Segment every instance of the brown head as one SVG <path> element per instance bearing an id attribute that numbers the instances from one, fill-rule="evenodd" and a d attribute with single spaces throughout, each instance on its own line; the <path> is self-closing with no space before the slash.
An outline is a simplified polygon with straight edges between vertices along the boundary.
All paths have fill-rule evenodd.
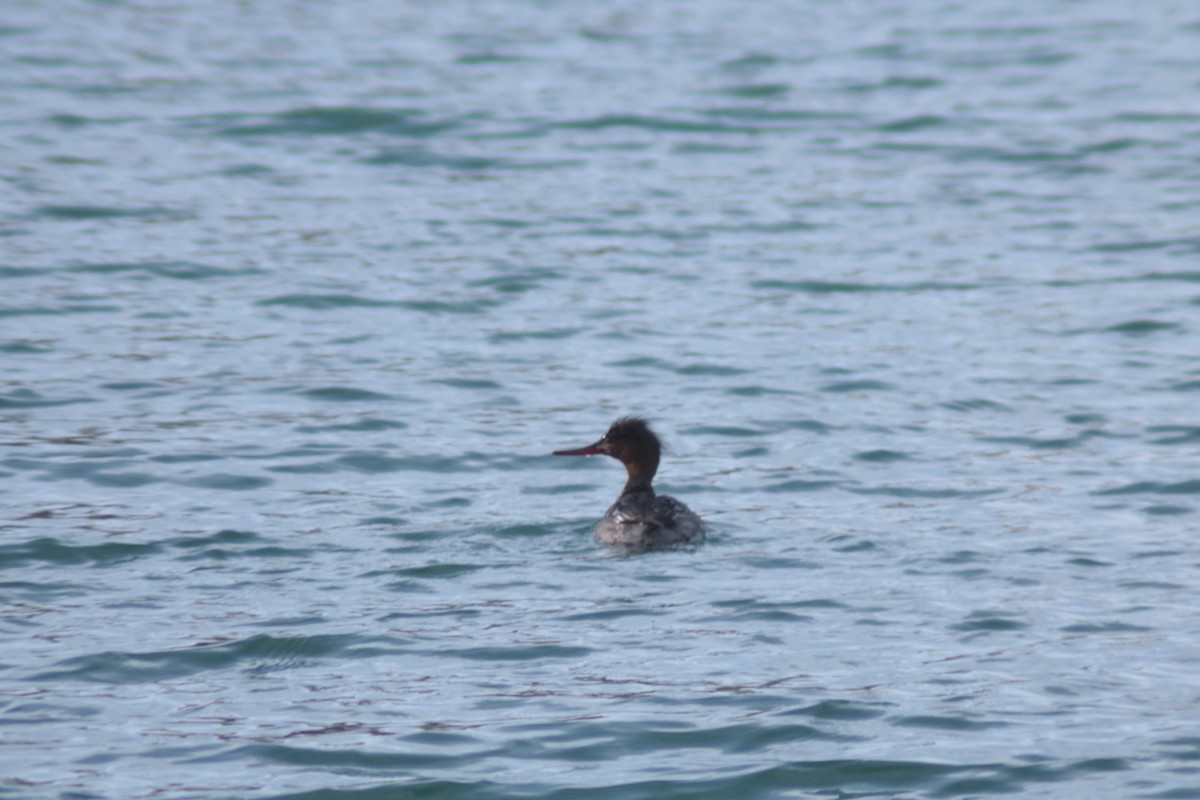
<path id="1" fill-rule="evenodd" d="M 659 464 L 663 444 L 644 418 L 628 416 L 617 419 L 596 443 L 578 449 L 554 451 L 554 455 L 574 456 L 607 455 L 620 460 L 626 467 L 628 478 L 623 494 L 637 490 L 653 492 L 651 485 Z"/>

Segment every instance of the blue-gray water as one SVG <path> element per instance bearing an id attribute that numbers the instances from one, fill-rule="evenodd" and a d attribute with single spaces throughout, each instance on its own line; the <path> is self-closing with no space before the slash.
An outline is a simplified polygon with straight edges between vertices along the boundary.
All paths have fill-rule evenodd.
<path id="1" fill-rule="evenodd" d="M 624 2 L 10 2 L 0 11 L 0 623 L 0 798 L 457 798 L 1200 798 L 1200 10 L 1190 2 Z M 710 521 L 711 541 L 694 550 L 621 556 L 592 544 L 590 530 L 624 480 L 615 461 L 547 456 L 592 441 L 619 413 L 651 415 L 672 446 L 658 482 Z"/>

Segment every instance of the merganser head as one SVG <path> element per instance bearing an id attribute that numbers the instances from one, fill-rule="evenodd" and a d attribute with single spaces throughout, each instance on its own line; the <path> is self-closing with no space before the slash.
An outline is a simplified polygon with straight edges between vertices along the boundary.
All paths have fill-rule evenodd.
<path id="1" fill-rule="evenodd" d="M 623 494 L 635 490 L 651 490 L 651 483 L 659 464 L 663 445 L 644 418 L 627 416 L 616 420 L 598 441 L 588 446 L 576 449 L 554 451 L 553 455 L 574 456 L 608 455 L 621 461 L 626 467 L 628 478 Z"/>

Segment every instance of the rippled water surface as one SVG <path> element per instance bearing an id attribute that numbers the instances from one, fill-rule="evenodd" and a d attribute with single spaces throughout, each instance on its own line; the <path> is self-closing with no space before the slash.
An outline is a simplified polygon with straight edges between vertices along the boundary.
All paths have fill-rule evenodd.
<path id="1" fill-rule="evenodd" d="M 0 522 L 0 796 L 72 798 L 759 798 L 1200 798 L 1200 11 L 1192 2 L 737 2 L 161 3 L 11 1 L 0 15 Z M 589 532 L 624 480 L 613 460 L 550 458 L 550 450 L 588 444 L 620 413 L 648 414 L 672 445 L 657 482 L 709 521 L 711 540 L 694 549 L 627 555 L 595 546 Z"/>

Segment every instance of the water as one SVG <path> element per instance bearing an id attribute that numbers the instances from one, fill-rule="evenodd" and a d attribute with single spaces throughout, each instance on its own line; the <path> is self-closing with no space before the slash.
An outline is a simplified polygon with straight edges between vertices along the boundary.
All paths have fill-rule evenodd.
<path id="1" fill-rule="evenodd" d="M 0 455 L 1 797 L 454 798 L 1200 797 L 1200 558 L 1198 554 L 1200 327 L 1200 15 L 1191 3 L 727 3 L 183 3 L 9 2 L 0 18 L 2 169 Z M 702 548 L 628 556 L 595 546 L 589 532 L 624 480 L 615 461 L 549 458 L 550 450 L 589 443 L 623 412 L 651 415 L 672 446 L 657 483 L 706 517 L 714 533 Z"/>

